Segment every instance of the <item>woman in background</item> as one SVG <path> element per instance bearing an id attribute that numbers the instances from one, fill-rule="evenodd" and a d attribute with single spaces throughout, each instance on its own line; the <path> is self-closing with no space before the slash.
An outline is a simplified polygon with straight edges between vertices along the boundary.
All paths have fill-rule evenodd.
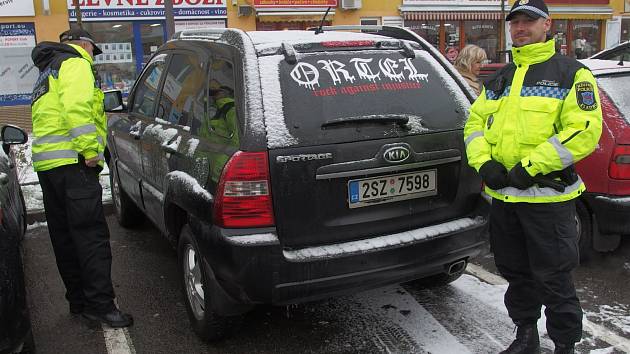
<path id="1" fill-rule="evenodd" d="M 479 77 L 479 75 L 482 63 L 487 60 L 487 55 L 483 49 L 475 45 L 469 44 L 463 48 L 455 60 L 454 66 L 465 79 L 469 85 L 478 96 L 480 94 L 482 87 L 482 83 Z"/>

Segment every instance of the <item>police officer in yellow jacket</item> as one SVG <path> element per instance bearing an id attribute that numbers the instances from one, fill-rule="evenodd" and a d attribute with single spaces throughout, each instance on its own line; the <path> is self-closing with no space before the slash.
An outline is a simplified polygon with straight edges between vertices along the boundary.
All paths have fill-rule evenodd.
<path id="1" fill-rule="evenodd" d="M 106 120 L 103 105 L 103 94 L 98 85 L 93 70 L 93 56 L 102 53 L 90 34 L 78 27 L 60 34 L 60 43 L 42 42 L 33 49 L 32 58 L 40 73 L 32 95 L 33 143 L 32 148 L 33 165 L 40 181 L 49 231 L 59 271 L 66 288 L 66 297 L 72 314 L 81 314 L 90 320 L 103 322 L 113 327 L 124 327 L 133 324 L 133 317 L 120 311 L 114 303 L 114 294 L 111 277 L 111 253 L 108 228 L 104 216 L 101 197 L 102 191 L 98 176 L 103 166 L 103 155 L 105 148 Z"/>
<path id="2" fill-rule="evenodd" d="M 574 353 L 574 343 L 580 341 L 582 333 L 582 311 L 570 274 L 578 264 L 578 251 L 574 201 L 586 188 L 575 171 L 574 164 L 591 153 L 596 147 L 602 130 L 602 115 L 596 83 L 590 71 L 576 60 L 555 53 L 555 42 L 546 35 L 552 24 L 544 0 L 517 0 L 507 17 L 513 44 L 513 63 L 507 64 L 490 79 L 479 97 L 473 104 L 464 132 L 464 136 L 469 164 L 479 172 L 485 184 L 485 191 L 493 198 L 490 219 L 490 238 L 497 268 L 510 284 L 504 297 L 508 313 L 518 328 L 516 339 L 503 353 L 538 353 L 540 349 L 537 325 L 542 305 L 546 306 L 547 330 L 555 345 L 555 353 Z"/>

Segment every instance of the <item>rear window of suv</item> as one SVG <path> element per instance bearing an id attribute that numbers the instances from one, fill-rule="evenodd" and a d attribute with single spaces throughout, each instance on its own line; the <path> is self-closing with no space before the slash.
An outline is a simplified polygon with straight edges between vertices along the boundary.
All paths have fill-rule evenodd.
<path id="1" fill-rule="evenodd" d="M 466 118 L 469 102 L 455 82 L 443 68 L 425 51 L 415 51 L 415 58 L 406 57 L 401 51 L 385 50 L 365 50 L 367 51 L 322 52 L 298 55 L 296 64 L 290 64 L 281 56 L 261 57 L 261 77 L 265 107 L 265 117 L 270 147 L 293 145 L 303 146 L 396 137 L 462 128 Z M 274 92 L 280 92 L 279 97 L 274 96 Z"/>

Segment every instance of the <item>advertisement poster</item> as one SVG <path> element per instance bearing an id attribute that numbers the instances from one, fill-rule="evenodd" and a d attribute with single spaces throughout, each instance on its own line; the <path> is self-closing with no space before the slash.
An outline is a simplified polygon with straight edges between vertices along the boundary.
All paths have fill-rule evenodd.
<path id="1" fill-rule="evenodd" d="M 19 16 L 35 16 L 34 6 L 34 2 L 30 0 L 0 0 L 0 17 Z"/>
<path id="2" fill-rule="evenodd" d="M 34 65 L 31 59 L 31 52 L 36 43 L 35 34 L 35 28 L 33 23 L 0 23 L 0 83 L 0 106 L 30 104 L 30 98 L 33 86 L 38 76 L 38 70 Z"/>
<path id="3" fill-rule="evenodd" d="M 165 18 L 164 5 L 164 0 L 79 0 L 79 4 L 81 9 L 82 20 L 87 21 L 118 20 L 161 20 Z M 173 0 L 173 12 L 175 19 L 190 19 L 227 18 L 227 13 L 226 2 L 223 0 Z M 70 21 L 76 21 L 76 14 L 75 7 L 72 0 L 66 0 Z"/>
<path id="4" fill-rule="evenodd" d="M 254 0 L 254 7 L 260 8 L 269 7 L 332 7 L 336 7 L 339 1 L 335 0 Z"/>

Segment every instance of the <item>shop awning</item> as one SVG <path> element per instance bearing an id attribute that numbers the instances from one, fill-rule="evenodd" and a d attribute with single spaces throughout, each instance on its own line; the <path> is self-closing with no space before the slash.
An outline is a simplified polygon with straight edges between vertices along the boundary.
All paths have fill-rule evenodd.
<path id="1" fill-rule="evenodd" d="M 324 15 L 325 15 L 325 11 L 287 11 L 285 12 L 257 12 L 256 16 L 260 22 L 304 22 L 321 21 Z M 326 17 L 327 20 L 329 20 L 333 17 L 335 13 L 334 11 L 330 11 Z"/>
<path id="2" fill-rule="evenodd" d="M 605 6 L 597 7 L 599 6 L 550 6 L 549 11 L 552 19 L 587 19 L 600 20 L 611 19 L 613 14 L 612 8 Z"/>
<path id="3" fill-rule="evenodd" d="M 503 18 L 500 12 L 491 12 L 469 11 L 415 11 L 411 12 L 404 12 L 403 16 L 405 20 L 427 20 L 431 21 L 446 20 L 501 20 Z"/>

